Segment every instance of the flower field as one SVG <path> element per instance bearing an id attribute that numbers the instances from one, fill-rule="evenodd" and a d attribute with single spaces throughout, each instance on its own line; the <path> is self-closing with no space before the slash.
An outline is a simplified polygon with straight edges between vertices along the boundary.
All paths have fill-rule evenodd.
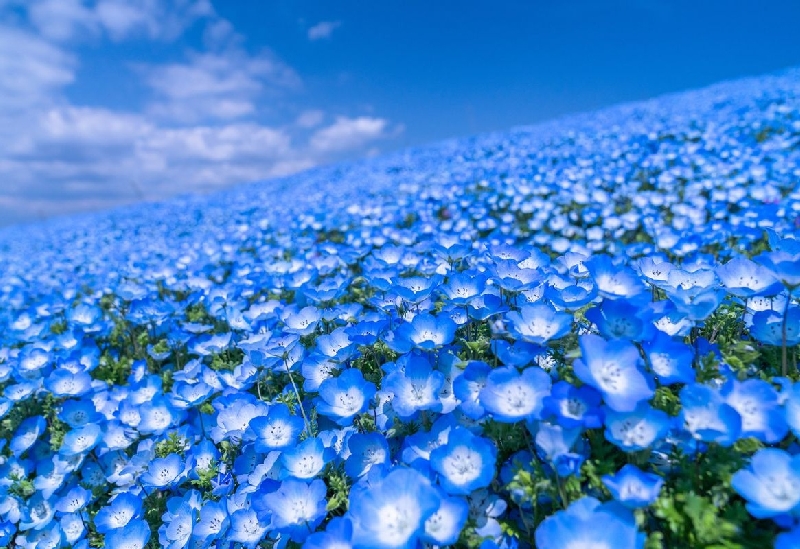
<path id="1" fill-rule="evenodd" d="M 613 108 L 505 133 L 458 140 L 357 163 L 330 167 L 202 197 L 188 197 L 0 230 L 0 547 L 50 548 L 427 547 L 621 548 L 800 548 L 800 72 L 791 71 Z"/>

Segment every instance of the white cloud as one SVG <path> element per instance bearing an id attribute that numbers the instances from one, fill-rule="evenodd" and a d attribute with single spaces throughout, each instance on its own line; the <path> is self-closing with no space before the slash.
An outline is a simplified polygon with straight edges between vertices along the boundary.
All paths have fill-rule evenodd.
<path id="1" fill-rule="evenodd" d="M 64 41 L 104 32 L 113 40 L 119 41 L 138 36 L 161 40 L 171 40 L 181 35 L 185 29 L 199 19 L 214 17 L 214 9 L 208 0 L 100 0 L 96 2 L 88 2 L 84 0 L 35 0 L 30 2 L 16 2 L 27 9 L 30 22 L 43 36 L 51 40 Z"/>
<path id="2" fill-rule="evenodd" d="M 154 115 L 184 122 L 191 122 L 210 117 L 225 120 L 237 118 L 254 113 L 256 109 L 256 100 L 262 93 L 298 89 L 302 82 L 295 72 L 268 51 L 255 56 L 249 56 L 241 50 L 231 50 L 220 53 L 193 54 L 187 63 L 150 66 L 139 66 L 139 70 L 145 75 L 145 81 L 159 98 L 149 106 L 149 112 Z"/>
<path id="3" fill-rule="evenodd" d="M 264 123 L 265 105 L 286 104 L 290 112 L 299 112 L 293 95 L 303 87 L 298 73 L 268 51 L 251 54 L 242 49 L 243 39 L 228 22 L 215 15 L 206 0 L 175 0 L 169 4 L 154 0 L 100 0 L 93 5 L 75 0 L 40 0 L 22 7 L 14 0 L 12 15 L 3 14 L 0 3 L 0 43 L 0 225 L 54 215 L 103 208 L 141 200 L 163 199 L 178 193 L 212 191 L 227 185 L 284 175 L 342 158 L 345 153 L 376 151 L 374 143 L 391 135 L 388 121 L 375 117 L 337 117 L 325 127 L 326 113 L 309 107 L 293 120 L 284 115 L 284 123 Z M 69 47 L 82 37 L 119 40 L 144 37 L 155 40 L 174 38 L 196 19 L 205 17 L 204 52 L 187 53 L 185 62 L 133 65 L 152 96 L 139 113 L 71 103 L 64 91 L 76 78 L 79 60 Z M 267 112 L 274 118 L 282 116 L 275 110 Z"/>
<path id="4" fill-rule="evenodd" d="M 312 150 L 323 153 L 333 153 L 360 148 L 371 141 L 385 137 L 388 121 L 384 119 L 364 116 L 353 118 L 339 116 L 334 123 L 316 131 L 310 138 L 310 146 Z"/>
<path id="5" fill-rule="evenodd" d="M 305 128 L 312 128 L 317 126 L 323 122 L 325 114 L 320 110 L 315 109 L 313 110 L 308 110 L 301 113 L 296 119 L 295 123 L 298 127 Z"/>
<path id="6" fill-rule="evenodd" d="M 53 94 L 74 80 L 74 73 L 77 63 L 74 57 L 35 35 L 29 32 L 11 27 L 0 25 L 0 98 L 0 112 L 18 111 L 24 108 L 29 108 L 50 101 Z"/>
<path id="7" fill-rule="evenodd" d="M 313 41 L 330 38 L 334 30 L 341 26 L 341 21 L 322 21 L 313 26 L 308 29 L 307 34 L 309 40 Z"/>

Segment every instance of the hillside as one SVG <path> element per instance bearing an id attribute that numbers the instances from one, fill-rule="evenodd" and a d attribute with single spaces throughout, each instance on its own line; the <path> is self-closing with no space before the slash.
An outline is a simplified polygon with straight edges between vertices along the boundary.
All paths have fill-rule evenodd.
<path id="1" fill-rule="evenodd" d="M 458 546 L 555 548 L 591 540 L 595 547 L 796 547 L 800 542 L 799 373 L 800 314 L 800 70 L 780 74 L 741 80 L 498 133 L 462 139 L 226 190 L 0 230 L 0 546 L 85 547 L 334 546 L 377 547 Z"/>

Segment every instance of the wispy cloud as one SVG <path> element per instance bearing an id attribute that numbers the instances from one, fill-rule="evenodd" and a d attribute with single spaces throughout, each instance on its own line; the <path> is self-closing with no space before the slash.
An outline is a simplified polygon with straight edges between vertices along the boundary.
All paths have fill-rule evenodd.
<path id="1" fill-rule="evenodd" d="M 0 154 L 0 225 L 138 201 L 162 199 L 178 193 L 211 191 L 231 184 L 284 175 L 341 158 L 343 154 L 374 151 L 375 144 L 399 130 L 386 119 L 369 116 L 337 116 L 301 102 L 303 80 L 295 70 L 270 51 L 246 52 L 243 37 L 204 0 L 176 0 L 170 4 L 154 0 L 104 0 L 91 4 L 73 0 L 39 0 L 22 11 L 27 16 L 0 27 Z M 138 110 L 126 110 L 73 103 L 66 92 L 81 74 L 77 43 L 86 44 L 87 36 L 99 44 L 104 40 L 166 40 L 176 35 L 201 18 L 205 51 L 184 51 L 182 60 L 167 63 L 139 62 L 126 67 L 140 77 L 147 95 L 138 98 Z M 279 123 L 271 105 L 277 102 L 294 106 Z M 2 16 L 3 5 L 0 1 L 0 22 L 15 19 Z"/>
<path id="2" fill-rule="evenodd" d="M 312 150 L 324 153 L 338 152 L 358 148 L 374 140 L 387 137 L 386 132 L 388 125 L 388 121 L 384 119 L 364 116 L 355 118 L 350 118 L 339 116 L 334 123 L 317 131 L 311 136 L 309 144 Z"/>
<path id="3" fill-rule="evenodd" d="M 188 62 L 162 65 L 139 65 L 139 71 L 144 74 L 145 81 L 156 94 L 157 100 L 149 105 L 148 110 L 153 115 L 186 122 L 193 122 L 208 117 L 220 119 L 232 119 L 255 113 L 257 99 L 266 92 L 276 92 L 299 89 L 301 80 L 294 70 L 267 51 L 252 57 L 240 50 L 230 50 L 220 53 L 191 53 Z"/>
<path id="4" fill-rule="evenodd" d="M 322 21 L 313 26 L 308 29 L 307 34 L 309 40 L 313 41 L 330 38 L 330 37 L 334 31 L 341 26 L 341 21 Z"/>

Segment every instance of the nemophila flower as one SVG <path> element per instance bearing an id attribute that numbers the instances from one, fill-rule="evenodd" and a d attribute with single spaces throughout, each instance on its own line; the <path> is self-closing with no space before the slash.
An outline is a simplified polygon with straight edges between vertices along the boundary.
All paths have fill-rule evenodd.
<path id="1" fill-rule="evenodd" d="M 299 479 L 310 479 L 318 475 L 329 461 L 331 461 L 335 455 L 335 451 L 333 448 L 325 447 L 322 441 L 318 436 L 306 439 L 290 449 L 283 451 L 280 458 L 282 466 L 282 478 L 293 477 Z"/>
<path id="2" fill-rule="evenodd" d="M 498 286 L 507 291 L 516 292 L 531 288 L 542 281 L 543 276 L 541 271 L 535 268 L 521 267 L 520 262 L 514 259 L 496 259 L 489 270 L 492 278 Z"/>
<path id="3" fill-rule="evenodd" d="M 136 497 L 128 494 L 121 494 L 114 499 L 109 507 L 101 508 L 93 521 L 98 532 L 105 534 L 105 543 L 108 548 L 114 546 L 118 548 L 137 547 L 144 547 L 149 540 L 150 534 L 150 529 L 146 522 L 140 520 L 142 509 L 142 500 Z"/>
<path id="4" fill-rule="evenodd" d="M 498 495 L 486 489 L 480 489 L 467 496 L 469 508 L 469 519 L 475 523 L 475 532 L 478 536 L 483 537 L 499 538 L 502 532 L 501 525 L 497 519 L 503 515 L 508 507 L 507 503 Z"/>
<path id="5" fill-rule="evenodd" d="M 425 357 L 418 355 L 411 355 L 405 363 L 404 369 L 391 372 L 382 381 L 382 390 L 392 393 L 391 407 L 400 418 L 407 418 L 422 410 L 437 410 L 441 405 L 438 394 L 444 381 L 443 373 L 433 369 L 430 363 Z"/>
<path id="6" fill-rule="evenodd" d="M 651 339 L 655 331 L 653 323 L 653 312 L 646 306 L 646 302 L 641 299 L 605 299 L 602 304 L 586 311 L 585 318 L 594 323 L 601 335 L 608 339 L 623 339 L 633 341 L 643 341 Z"/>
<path id="7" fill-rule="evenodd" d="M 63 514 L 76 513 L 82 509 L 93 499 L 91 492 L 80 486 L 75 486 L 62 496 L 55 502 L 54 509 L 59 515 Z"/>
<path id="8" fill-rule="evenodd" d="M 777 295 L 782 290 L 782 286 L 773 273 L 767 268 L 743 257 L 738 257 L 721 266 L 715 267 L 715 272 L 729 293 L 744 298 L 758 296 Z"/>
<path id="9" fill-rule="evenodd" d="M 785 437 L 789 429 L 784 412 L 780 405 L 778 393 L 770 383 L 757 379 L 749 379 L 741 382 L 732 378 L 725 382 L 720 392 L 726 403 L 733 407 L 741 418 L 741 438 L 753 437 L 763 442 L 770 443 L 777 443 Z"/>
<path id="10" fill-rule="evenodd" d="M 671 418 L 663 411 L 655 409 L 644 401 L 633 412 L 618 412 L 608 409 L 605 413 L 605 438 L 610 442 L 626 452 L 633 452 L 640 451 L 652 446 L 666 435 L 672 425 Z"/>
<path id="11" fill-rule="evenodd" d="M 655 502 L 664 483 L 664 479 L 656 474 L 644 472 L 634 465 L 626 464 L 615 475 L 603 475 L 602 481 L 615 500 L 632 509 L 645 507 Z"/>
<path id="12" fill-rule="evenodd" d="M 463 272 L 451 274 L 448 278 L 447 282 L 438 288 L 446 295 L 450 302 L 456 305 L 465 306 L 474 298 L 478 296 L 483 292 L 486 285 L 487 279 L 486 275 L 478 271 L 463 271 Z"/>
<path id="13" fill-rule="evenodd" d="M 413 303 L 419 303 L 429 297 L 433 291 L 441 282 L 442 278 L 438 276 L 424 277 L 419 276 L 409 277 L 398 277 L 393 279 L 393 284 L 390 290 L 406 301 Z"/>
<path id="14" fill-rule="evenodd" d="M 230 400 L 226 403 L 220 399 L 216 399 L 213 404 L 218 408 L 217 425 L 210 430 L 212 439 L 216 444 L 228 438 L 236 443 L 241 440 L 251 420 L 259 416 L 266 416 L 269 408 L 263 403 L 256 401 L 251 401 L 243 396 L 237 394 L 237 398 Z"/>
<path id="15" fill-rule="evenodd" d="M 457 328 L 455 322 L 446 315 L 435 316 L 425 313 L 416 315 L 410 322 L 403 323 L 395 330 L 393 339 L 386 342 L 392 350 L 401 353 L 407 353 L 413 348 L 432 350 L 452 342 Z"/>
<path id="16" fill-rule="evenodd" d="M 45 418 L 41 416 L 33 416 L 25 419 L 21 422 L 9 444 L 9 448 L 15 457 L 18 457 L 31 448 L 45 430 L 46 426 Z"/>
<path id="17" fill-rule="evenodd" d="M 338 328 L 329 334 L 320 335 L 316 340 L 317 350 L 324 356 L 334 361 L 342 362 L 348 359 L 356 351 L 356 345 L 350 339 L 344 328 Z"/>
<path id="18" fill-rule="evenodd" d="M 227 535 L 227 539 L 232 542 L 237 542 L 250 549 L 254 549 L 263 538 L 268 530 L 269 526 L 260 521 L 255 511 L 251 509 L 239 509 L 232 512 L 230 516 L 230 527 Z"/>
<path id="19" fill-rule="evenodd" d="M 194 539 L 200 541 L 203 547 L 207 547 L 217 540 L 223 539 L 230 524 L 229 514 L 225 504 L 221 501 L 206 501 L 200 509 L 198 522 L 194 527 L 192 535 Z"/>
<path id="20" fill-rule="evenodd" d="M 281 534 L 285 534 L 293 541 L 302 543 L 324 518 L 326 513 L 326 494 L 327 488 L 323 480 L 317 479 L 309 483 L 300 480 L 288 479 L 283 481 L 278 489 L 264 496 L 263 501 L 271 513 L 270 528 Z"/>
<path id="21" fill-rule="evenodd" d="M 216 391 L 213 387 L 201 381 L 194 383 L 190 383 L 177 381 L 173 386 L 170 396 L 170 403 L 177 408 L 183 409 L 198 406 L 207 400 Z"/>
<path id="22" fill-rule="evenodd" d="M 541 421 L 536 431 L 534 440 L 536 445 L 536 450 L 540 457 L 550 464 L 559 476 L 564 477 L 579 474 L 581 466 L 586 457 L 572 450 L 581 435 L 581 428 L 566 429 L 560 425 L 552 425 Z"/>
<path id="23" fill-rule="evenodd" d="M 367 409 L 376 392 L 376 388 L 374 384 L 365 380 L 360 370 L 351 368 L 343 371 L 338 377 L 328 378 L 320 384 L 319 395 L 314 401 L 318 413 L 334 420 L 339 425 L 344 426 L 351 425 L 354 417 Z"/>
<path id="24" fill-rule="evenodd" d="M 58 413 L 58 418 L 74 429 L 90 423 L 95 423 L 99 421 L 101 417 L 97 411 L 94 404 L 91 400 L 74 400 L 70 399 L 65 401 L 62 405 Z"/>
<path id="25" fill-rule="evenodd" d="M 59 526 L 63 534 L 63 539 L 69 546 L 74 548 L 86 535 L 87 529 L 82 516 L 76 513 L 70 513 L 62 516 L 59 520 Z M 3 543 L 2 532 L 2 526 L 0 526 L 0 544 Z"/>
<path id="26" fill-rule="evenodd" d="M 476 420 L 481 419 L 484 415 L 484 408 L 480 402 L 479 395 L 486 383 L 487 378 L 491 368 L 487 363 L 480 361 L 470 361 L 466 365 L 462 373 L 453 382 L 453 392 L 458 401 L 458 405 L 464 414 L 468 418 Z"/>
<path id="27" fill-rule="evenodd" d="M 450 497 L 445 494 L 440 494 L 440 504 L 438 509 L 425 521 L 424 530 L 420 540 L 438 546 L 452 545 L 457 542 L 468 518 L 469 506 L 466 500 L 460 497 Z"/>
<path id="28" fill-rule="evenodd" d="M 191 537 L 198 512 L 198 510 L 188 502 L 182 502 L 175 511 L 170 510 L 162 515 L 162 526 L 158 529 L 159 542 L 161 546 L 170 549 L 182 549 L 188 545 Z M 168 507 L 171 501 L 175 500 L 182 501 L 178 498 L 174 498 L 168 502 Z"/>
<path id="29" fill-rule="evenodd" d="M 353 528 L 352 522 L 348 516 L 343 517 L 334 517 L 328 523 L 324 532 L 317 532 L 310 535 L 305 541 L 303 547 L 306 549 L 349 549 L 352 545 Z"/>
<path id="30" fill-rule="evenodd" d="M 479 394 L 479 400 L 481 404 L 494 420 L 506 423 L 514 423 L 521 420 L 538 418 L 542 409 L 544 397 L 549 395 L 551 387 L 550 377 L 543 369 L 536 367 L 529 367 L 521 372 L 511 367 L 503 367 L 492 370 L 487 377 L 485 385 Z"/>
<path id="31" fill-rule="evenodd" d="M 796 517 L 800 514 L 800 455 L 792 455 L 783 450 L 775 448 L 762 448 L 754 454 L 748 467 L 738 471 L 731 477 L 731 487 L 747 501 L 746 507 L 749 513 L 759 519 L 776 517 L 785 514 L 790 514 Z"/>
<path id="32" fill-rule="evenodd" d="M 353 547 L 374 548 L 415 548 L 424 532 L 426 520 L 436 512 L 440 505 L 440 497 L 428 479 L 415 470 L 406 468 L 396 468 L 366 489 L 351 489 L 348 513 L 353 522 Z"/>
<path id="33" fill-rule="evenodd" d="M 682 427 L 696 439 L 705 442 L 715 442 L 723 446 L 730 446 L 738 440 L 742 429 L 742 419 L 738 412 L 731 405 L 726 403 L 723 397 L 717 389 L 701 384 L 692 384 L 684 387 L 679 394 L 682 408 L 679 417 Z"/>
<path id="34" fill-rule="evenodd" d="M 545 303 L 524 304 L 519 311 L 511 311 L 505 315 L 508 322 L 510 332 L 520 339 L 527 342 L 541 345 L 551 340 L 560 338 L 567 334 L 571 327 L 573 318 L 571 314 L 556 311 L 552 306 Z"/>
<path id="35" fill-rule="evenodd" d="M 40 494 L 34 494 L 26 503 L 22 510 L 21 517 L 19 521 L 19 528 L 21 531 L 34 530 L 40 530 L 52 521 L 55 513 L 52 503 Z"/>
<path id="36" fill-rule="evenodd" d="M 452 414 L 439 417 L 433 424 L 428 432 L 421 431 L 408 436 L 403 440 L 400 455 L 400 460 L 404 463 L 414 466 L 418 469 L 423 470 L 427 468 L 430 457 L 430 453 L 435 449 L 447 442 L 450 431 L 460 425 L 456 417 Z M 421 461 L 422 465 L 416 463 Z"/>
<path id="37" fill-rule="evenodd" d="M 73 456 L 86 453 L 97 445 L 102 434 L 102 430 L 100 426 L 96 424 L 89 424 L 79 428 L 68 431 L 65 435 L 61 446 L 59 449 L 59 453 L 65 456 Z"/>
<path id="38" fill-rule="evenodd" d="M 606 341 L 597 335 L 584 335 L 580 337 L 579 343 L 582 353 L 582 358 L 574 361 L 573 366 L 576 376 L 582 381 L 598 390 L 609 408 L 615 411 L 624 412 L 633 411 L 639 403 L 652 397 L 655 391 L 654 382 L 642 369 L 642 361 L 638 351 L 631 343 L 621 340 Z"/>
<path id="39" fill-rule="evenodd" d="M 749 329 L 752 336 L 759 342 L 774 346 L 783 346 L 785 333 L 785 342 L 787 346 L 792 346 L 800 344 L 800 307 L 790 306 L 787 310 L 786 315 L 773 311 L 761 311 L 754 314 L 752 320 L 752 324 Z"/>
<path id="40" fill-rule="evenodd" d="M 695 379 L 695 371 L 693 367 L 694 351 L 690 346 L 675 339 L 662 332 L 657 331 L 654 338 L 641 342 L 649 364 L 661 385 L 669 385 L 679 383 L 693 383 Z"/>
<path id="41" fill-rule="evenodd" d="M 555 276 L 551 276 L 548 280 L 548 285 L 545 290 L 545 297 L 558 307 L 570 311 L 575 311 L 593 301 L 597 296 L 597 287 L 592 279 L 584 279 L 576 281 Z"/>
<path id="42" fill-rule="evenodd" d="M 304 422 L 301 416 L 292 414 L 287 406 L 281 402 L 269 407 L 269 411 L 266 416 L 258 416 L 251 419 L 247 431 L 247 438 L 255 440 L 255 451 L 265 453 L 272 451 L 287 449 L 295 444 L 304 428 Z"/>
<path id="43" fill-rule="evenodd" d="M 577 387 L 565 381 L 558 381 L 552 388 L 550 394 L 543 399 L 543 407 L 542 418 L 554 417 L 559 424 L 568 429 L 579 427 L 588 428 L 600 428 L 603 423 L 603 414 L 600 407 L 602 398 L 599 392 L 588 386 Z"/>
<path id="44" fill-rule="evenodd" d="M 491 350 L 505 366 L 514 366 L 520 368 L 531 364 L 537 356 L 543 355 L 546 351 L 544 347 L 523 341 L 516 341 L 512 343 L 500 339 L 496 339 L 491 342 Z"/>
<path id="45" fill-rule="evenodd" d="M 391 454 L 389 446 L 385 436 L 377 432 L 371 432 L 369 433 L 356 433 L 349 437 L 347 444 L 350 454 L 345 461 L 345 472 L 352 478 L 358 478 L 366 474 L 373 466 L 387 464 L 390 462 Z"/>
<path id="46" fill-rule="evenodd" d="M 608 504 L 603 505 L 596 498 L 585 497 L 573 503 L 565 511 L 559 511 L 545 519 L 535 531 L 536 546 L 541 549 L 561 549 L 575 547 L 590 547 L 594 549 L 643 549 L 646 535 L 638 532 L 633 515 L 624 513 Z"/>
<path id="47" fill-rule="evenodd" d="M 170 428 L 179 423 L 181 415 L 186 413 L 181 410 L 177 410 L 164 398 L 157 398 L 150 402 L 145 402 L 139 406 L 140 421 L 137 426 L 139 433 L 159 435 L 164 433 Z"/>
<path id="48" fill-rule="evenodd" d="M 484 293 L 470 300 L 467 306 L 468 313 L 471 318 L 481 321 L 485 320 L 493 316 L 511 310 L 508 306 L 504 304 L 502 299 L 499 294 L 491 293 L 487 288 Z"/>
<path id="49" fill-rule="evenodd" d="M 44 381 L 44 385 L 55 397 L 78 397 L 87 394 L 91 389 L 92 378 L 88 373 L 84 372 L 74 373 L 67 370 L 58 369 L 51 373 Z"/>
<path id="50" fill-rule="evenodd" d="M 650 284 L 658 286 L 667 282 L 669 273 L 675 266 L 662 256 L 648 256 L 634 262 L 634 266 Z"/>
<path id="51" fill-rule="evenodd" d="M 617 298 L 632 297 L 646 290 L 643 283 L 631 268 L 615 264 L 614 259 L 607 255 L 595 255 L 583 263 L 595 282 L 599 295 L 606 298 Z"/>
<path id="52" fill-rule="evenodd" d="M 149 488 L 164 488 L 171 487 L 184 474 L 184 465 L 181 458 L 178 454 L 170 454 L 163 458 L 157 458 L 152 461 L 147 469 L 140 478 L 143 485 Z"/>
<path id="53" fill-rule="evenodd" d="M 764 253 L 755 257 L 754 261 L 764 266 L 792 293 L 800 286 L 800 252 L 776 251 Z"/>
<path id="54" fill-rule="evenodd" d="M 473 435 L 470 431 L 462 427 L 457 427 L 450 431 L 446 444 L 435 449 L 431 452 L 430 461 L 432 469 L 438 473 L 439 484 L 451 495 L 466 495 L 479 488 L 487 487 L 494 478 L 497 453 L 497 448 L 493 442 L 485 438 Z"/>
<path id="55" fill-rule="evenodd" d="M 303 389 L 308 392 L 317 392 L 322 381 L 333 376 L 339 369 L 341 365 L 324 356 L 318 355 L 313 355 L 303 359 L 301 366 L 301 371 L 303 378 Z"/>
<path id="56" fill-rule="evenodd" d="M 308 306 L 301 309 L 284 310 L 281 315 L 285 325 L 285 331 L 303 336 L 313 333 L 316 329 L 318 324 L 322 317 L 321 312 L 316 307 Z"/>

